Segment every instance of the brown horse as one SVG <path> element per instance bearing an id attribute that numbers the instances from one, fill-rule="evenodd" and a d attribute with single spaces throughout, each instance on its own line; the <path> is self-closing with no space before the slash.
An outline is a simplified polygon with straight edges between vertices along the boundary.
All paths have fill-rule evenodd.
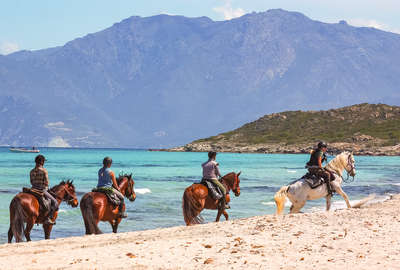
<path id="1" fill-rule="evenodd" d="M 216 222 L 218 222 L 222 214 L 224 215 L 226 220 L 228 220 L 228 215 L 226 210 L 222 210 L 218 208 L 218 200 L 212 199 L 208 192 L 208 188 L 202 184 L 192 184 L 191 186 L 185 189 L 183 196 L 183 201 L 182 206 L 184 219 L 187 226 L 194 224 L 199 224 L 203 222 L 202 218 L 198 216 L 203 209 L 211 209 L 213 210 L 218 209 L 218 215 L 217 213 Z M 236 196 L 240 196 L 240 186 L 239 188 L 240 180 L 239 178 L 240 172 L 238 174 L 231 172 L 221 178 L 221 183 L 225 186 L 227 193 L 226 198 L 226 202 L 229 203 L 230 199 L 229 191 L 232 190 Z"/>
<path id="2" fill-rule="evenodd" d="M 27 241 L 31 241 L 30 233 L 34 224 L 43 224 L 44 233 L 45 233 L 45 239 L 49 239 L 53 224 L 44 224 L 43 223 L 48 213 L 39 213 L 39 203 L 35 196 L 31 194 L 21 192 L 13 198 L 10 204 L 10 227 L 8 233 L 8 241 L 10 244 L 14 235 L 16 242 L 22 242 L 22 233 L 23 231 Z M 73 207 L 78 207 L 78 201 L 75 192 L 75 188 L 71 181 L 62 181 L 51 189 L 51 193 L 55 194 L 55 198 L 58 202 L 58 207 L 63 200 Z M 51 220 L 55 221 L 59 212 L 56 212 Z M 24 229 L 24 223 L 26 223 L 26 227 Z"/>
<path id="3" fill-rule="evenodd" d="M 111 224 L 113 232 L 117 233 L 118 226 L 122 219 L 118 215 L 118 206 L 115 206 L 110 203 L 107 198 L 106 195 L 100 192 L 89 192 L 84 195 L 81 200 L 80 206 L 85 225 L 86 234 L 100 234 L 102 233 L 98 226 L 99 221 L 107 221 Z M 132 178 L 132 174 L 129 175 L 120 175 L 117 179 L 117 183 L 120 190 L 123 195 L 133 202 L 137 198 L 134 189 L 134 181 Z M 123 205 L 124 210 L 126 205 Z"/>

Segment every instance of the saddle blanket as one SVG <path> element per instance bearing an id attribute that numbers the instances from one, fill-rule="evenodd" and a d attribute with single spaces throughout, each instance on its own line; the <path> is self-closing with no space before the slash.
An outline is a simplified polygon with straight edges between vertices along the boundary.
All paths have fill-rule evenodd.
<path id="1" fill-rule="evenodd" d="M 211 196 L 214 200 L 218 200 L 222 198 L 222 196 L 223 196 L 221 191 L 220 188 L 210 181 L 202 179 L 201 184 L 205 185 L 208 189 L 209 192 Z"/>
<path id="2" fill-rule="evenodd" d="M 99 192 L 105 194 L 110 203 L 116 206 L 119 206 L 121 204 L 121 200 L 118 197 L 113 191 L 112 188 L 95 188 L 91 191 L 94 192 Z"/>
<path id="3" fill-rule="evenodd" d="M 50 199 L 48 199 L 44 196 L 43 191 L 32 188 L 23 187 L 22 192 L 25 193 L 33 195 L 38 200 L 39 204 L 39 212 L 41 213 L 45 213 L 49 211 L 50 211 L 51 203 Z"/>

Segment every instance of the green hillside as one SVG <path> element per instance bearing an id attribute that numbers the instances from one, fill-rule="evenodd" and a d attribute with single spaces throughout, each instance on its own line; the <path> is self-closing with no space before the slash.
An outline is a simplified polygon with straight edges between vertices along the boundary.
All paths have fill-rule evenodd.
<path id="1" fill-rule="evenodd" d="M 314 143 L 318 140 L 325 140 L 330 143 L 337 142 L 351 142 L 358 135 L 365 135 L 373 137 L 376 145 L 377 141 L 382 146 L 390 146 L 400 143 L 400 107 L 381 104 L 369 104 L 366 103 L 357 105 L 324 111 L 290 111 L 274 114 L 266 115 L 255 121 L 244 125 L 238 129 L 201 140 L 194 141 L 193 144 L 200 143 L 208 143 L 231 142 L 237 144 L 272 144 L 276 143 L 289 145 L 303 143 Z"/>

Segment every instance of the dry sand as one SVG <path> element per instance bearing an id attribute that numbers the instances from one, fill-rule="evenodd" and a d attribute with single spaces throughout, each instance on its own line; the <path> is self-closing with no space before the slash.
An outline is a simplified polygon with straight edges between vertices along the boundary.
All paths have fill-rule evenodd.
<path id="1" fill-rule="evenodd" d="M 400 195 L 396 195 L 390 200 L 359 209 L 343 209 L 330 212 L 310 213 L 280 216 L 270 215 L 188 227 L 178 227 L 137 232 L 68 238 L 17 244 L 5 244 L 0 246 L 0 269 L 317 269 L 321 270 L 326 269 L 400 269 Z"/>

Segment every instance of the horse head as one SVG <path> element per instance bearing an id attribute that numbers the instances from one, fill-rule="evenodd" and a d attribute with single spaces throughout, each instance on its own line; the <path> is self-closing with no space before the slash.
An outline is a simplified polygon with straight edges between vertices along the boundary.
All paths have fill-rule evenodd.
<path id="1" fill-rule="evenodd" d="M 351 153 L 347 153 L 347 161 L 345 169 L 347 171 L 350 176 L 354 177 L 356 174 L 355 164 L 355 160 L 352 151 Z"/>
<path id="2" fill-rule="evenodd" d="M 124 180 L 126 181 L 126 185 L 124 195 L 126 197 L 132 202 L 135 201 L 136 197 L 136 195 L 134 189 L 134 181 L 132 177 L 132 174 L 123 174 L 125 175 L 120 175 L 118 179 L 119 184 L 123 182 Z"/>
<path id="3" fill-rule="evenodd" d="M 339 175 L 339 176 L 343 176 L 342 175 L 343 170 L 346 170 L 349 175 L 354 176 L 355 176 L 356 172 L 355 167 L 355 162 L 353 154 L 350 152 L 345 151 L 338 155 L 333 159 L 329 162 L 326 168 L 333 171 Z"/>
<path id="4" fill-rule="evenodd" d="M 61 181 L 59 185 L 55 186 L 52 190 L 62 201 L 66 201 L 67 203 L 68 204 L 74 208 L 78 206 L 78 201 L 76 195 L 75 188 L 73 184 L 73 180 L 69 180 L 65 181 Z"/>
<path id="5" fill-rule="evenodd" d="M 237 174 L 233 172 L 222 177 L 222 180 L 226 180 L 225 182 L 228 187 L 234 192 L 235 196 L 239 196 L 240 194 L 240 182 L 239 175 L 242 173 L 240 172 Z"/>

